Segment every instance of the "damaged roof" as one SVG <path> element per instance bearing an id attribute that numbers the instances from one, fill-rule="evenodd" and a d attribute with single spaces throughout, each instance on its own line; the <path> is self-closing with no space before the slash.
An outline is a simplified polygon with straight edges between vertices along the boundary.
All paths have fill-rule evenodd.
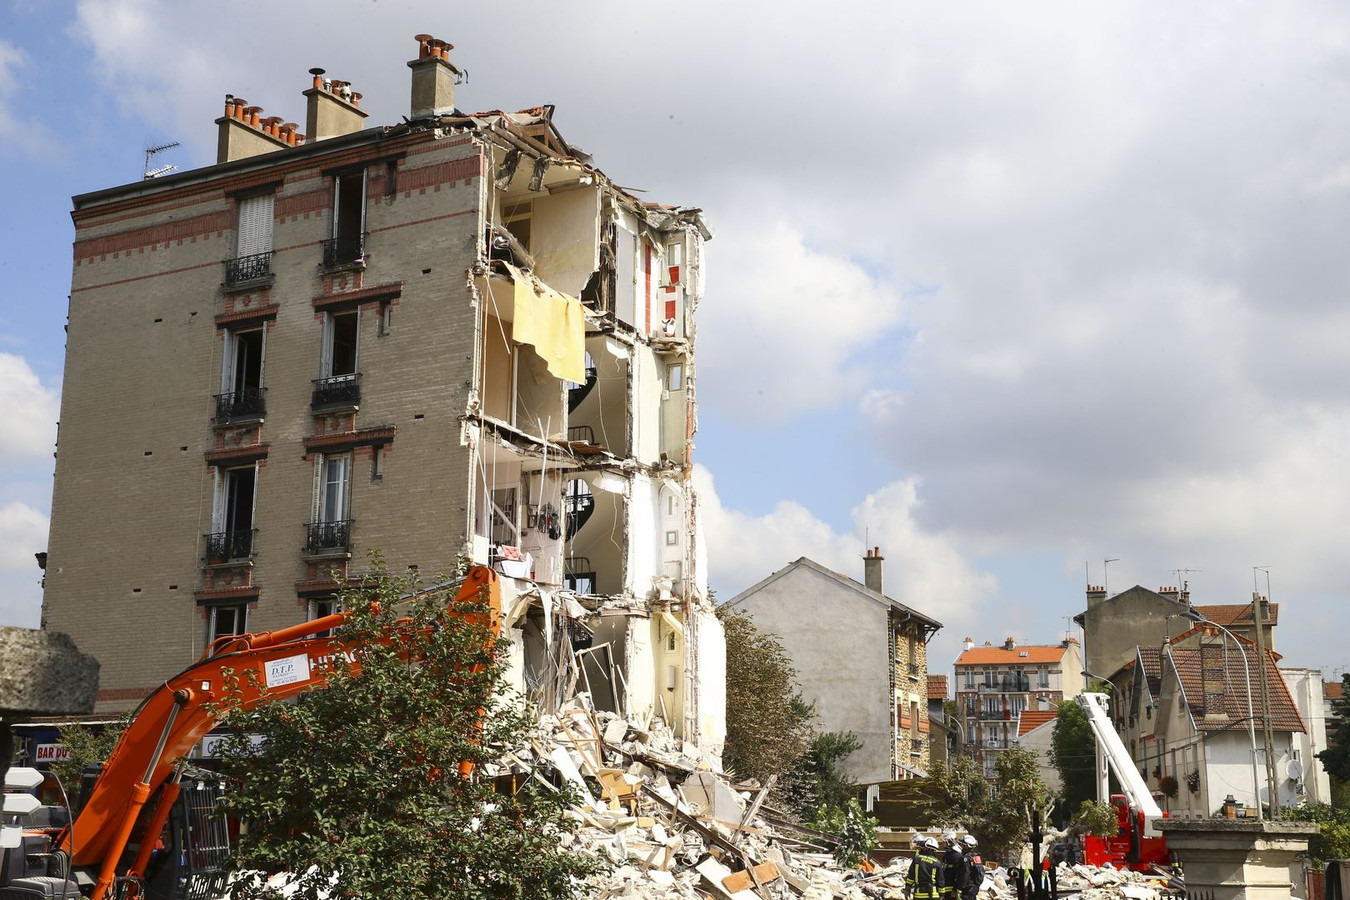
<path id="1" fill-rule="evenodd" d="M 871 590 L 861 583 L 849 577 L 833 571 L 812 560 L 803 556 L 738 594 L 728 602 L 728 606 L 735 606 L 744 598 L 764 588 L 793 571 L 800 569 L 806 569 L 826 577 L 856 594 L 888 607 L 895 611 L 910 617 L 935 631 L 943 627 L 941 623 L 894 599 Z"/>

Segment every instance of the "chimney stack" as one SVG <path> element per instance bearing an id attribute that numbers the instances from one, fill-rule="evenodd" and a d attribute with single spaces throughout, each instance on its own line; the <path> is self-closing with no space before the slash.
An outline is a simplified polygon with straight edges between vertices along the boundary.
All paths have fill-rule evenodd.
<path id="1" fill-rule="evenodd" d="M 883 558 L 879 551 L 879 546 L 869 549 L 864 559 L 864 583 L 867 588 L 879 594 L 884 594 L 883 587 Z"/>
<path id="2" fill-rule="evenodd" d="M 362 94 L 352 92 L 350 83 L 324 79 L 325 71 L 319 67 L 308 70 L 312 77 L 312 87 L 302 93 L 307 99 L 306 133 L 309 140 L 322 140 L 360 131 L 363 127 L 363 121 L 369 114 L 358 107 Z"/>
<path id="3" fill-rule="evenodd" d="M 1180 591 L 1178 587 L 1174 586 L 1163 586 L 1158 589 L 1157 593 L 1166 598 L 1177 602 L 1180 598 Z"/>
<path id="4" fill-rule="evenodd" d="M 1016 646 L 1014 638 L 1010 636 L 1004 641 L 1003 649 L 1009 651 L 1014 650 Z"/>
<path id="5" fill-rule="evenodd" d="M 967 651 L 974 649 L 975 643 L 971 637 L 965 637 L 963 644 L 963 649 Z"/>
<path id="6" fill-rule="evenodd" d="M 454 89 L 457 82 L 463 78 L 464 72 L 449 61 L 449 52 L 454 46 L 426 34 L 419 34 L 414 38 L 418 43 L 418 57 L 406 64 L 412 70 L 411 83 L 411 119 L 418 119 L 451 114 L 455 111 L 454 100 Z"/>
<path id="7" fill-rule="evenodd" d="M 285 148 L 291 145 L 275 129 L 274 122 L 281 122 L 279 117 L 271 117 L 264 122 L 261 118 L 262 107 L 248 106 L 246 100 L 227 94 L 225 98 L 224 115 L 215 121 L 219 129 L 217 163 L 223 163 Z"/>
<path id="8" fill-rule="evenodd" d="M 1104 586 L 1088 585 L 1086 589 L 1086 599 L 1088 608 L 1090 609 L 1104 601 L 1106 597 L 1106 590 Z"/>

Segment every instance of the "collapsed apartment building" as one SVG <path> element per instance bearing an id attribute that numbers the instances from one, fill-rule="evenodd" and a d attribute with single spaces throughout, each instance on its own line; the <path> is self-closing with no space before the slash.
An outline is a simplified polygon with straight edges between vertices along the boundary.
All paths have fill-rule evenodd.
<path id="1" fill-rule="evenodd" d="M 724 644 L 709 598 L 691 461 L 696 422 L 694 318 L 703 290 L 704 243 L 712 237 L 699 209 L 646 203 L 613 182 L 555 128 L 552 107 L 464 114 L 453 103 L 462 75 L 442 41 L 420 34 L 411 69 L 411 112 L 401 125 L 366 127 L 361 94 L 316 68 L 306 90 L 306 130 L 227 95 L 214 165 L 74 197 L 76 236 L 58 455 L 45 579 L 43 626 L 68 633 L 103 664 L 99 711 L 125 710 L 223 634 L 274 629 L 332 612 L 339 580 L 364 572 L 369 550 L 380 550 L 392 570 L 416 569 L 429 578 L 466 562 L 491 564 L 501 572 L 516 686 L 546 709 L 588 691 L 595 706 L 637 722 L 660 718 L 678 738 L 718 754 L 724 730 Z"/>

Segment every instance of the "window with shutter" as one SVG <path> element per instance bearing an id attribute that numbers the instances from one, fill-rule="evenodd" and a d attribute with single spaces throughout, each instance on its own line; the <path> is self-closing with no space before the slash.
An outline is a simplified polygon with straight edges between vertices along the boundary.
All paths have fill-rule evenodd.
<path id="1" fill-rule="evenodd" d="M 272 251 L 272 231 L 274 211 L 274 194 L 268 193 L 245 198 L 239 202 L 239 221 L 237 257 L 243 257 Z"/>

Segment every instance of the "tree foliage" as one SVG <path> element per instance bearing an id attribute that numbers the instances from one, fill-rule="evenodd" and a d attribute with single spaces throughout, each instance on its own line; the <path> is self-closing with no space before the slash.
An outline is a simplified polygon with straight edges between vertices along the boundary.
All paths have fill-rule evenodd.
<path id="1" fill-rule="evenodd" d="M 1330 859 L 1350 859 L 1350 810 L 1321 803 L 1307 803 L 1286 812 L 1288 818 L 1297 821 L 1312 822 L 1319 826 L 1321 832 L 1310 837 L 1308 855 L 1317 866 L 1323 866 Z"/>
<path id="2" fill-rule="evenodd" d="M 1350 782 L 1350 672 L 1342 676 L 1343 696 L 1331 702 L 1331 711 L 1336 723 L 1334 730 L 1328 730 L 1328 748 L 1316 754 L 1328 775 L 1342 783 Z"/>
<path id="3" fill-rule="evenodd" d="M 1036 755 L 1018 745 L 996 752 L 993 780 L 986 778 L 980 763 L 970 756 L 951 757 L 944 766 L 936 766 L 930 774 L 930 792 L 934 794 L 933 816 L 936 825 L 945 828 L 963 827 L 977 838 L 986 857 L 995 860 L 1006 860 L 1014 848 L 1028 837 L 1032 815 L 1044 820 L 1052 796 L 1040 777 Z"/>
<path id="4" fill-rule="evenodd" d="M 1078 834 L 1106 838 L 1112 837 L 1117 833 L 1118 823 L 1115 809 L 1108 803 L 1084 799 L 1070 824 L 1071 830 Z"/>
<path id="5" fill-rule="evenodd" d="M 64 745 L 68 754 L 66 759 L 51 763 L 51 769 L 63 785 L 72 803 L 77 802 L 83 772 L 86 766 L 98 765 L 106 761 L 130 721 L 130 713 L 125 713 L 117 721 L 98 728 L 78 723 L 62 726 L 59 730 L 59 742 Z"/>
<path id="6" fill-rule="evenodd" d="M 724 604 L 716 608 L 726 636 L 726 712 L 727 730 L 723 759 L 725 769 L 744 779 L 756 779 L 763 783 L 771 777 L 787 774 L 807 751 L 814 710 L 800 698 L 795 669 L 778 639 L 773 634 L 758 629 L 749 616 Z"/>
<path id="7" fill-rule="evenodd" d="M 227 698 L 223 724 L 235 730 L 222 749 L 226 772 L 235 784 L 223 802 L 225 811 L 248 823 L 230 863 L 237 872 L 291 873 L 297 900 L 343 900 L 387 896 L 406 898 L 559 898 L 573 895 L 572 878 L 597 869 L 596 859 L 564 849 L 560 838 L 572 797 L 534 779 L 515 792 L 497 792 L 485 766 L 526 741 L 528 721 L 504 689 L 505 643 L 492 644 L 480 603 L 461 604 L 443 589 L 399 601 L 419 588 L 413 579 L 390 577 L 374 559 L 375 576 L 340 597 L 351 618 L 334 636 L 342 651 L 334 656 L 329 685 L 292 703 L 265 703 L 248 710 Z M 236 881 L 235 897 L 279 896 L 254 878 Z M 461 777 L 461 762 L 475 766 L 472 777 Z M 250 734 L 263 736 L 261 747 L 251 747 Z"/>
<path id="8" fill-rule="evenodd" d="M 819 816 L 813 824 L 816 829 L 835 836 L 837 840 L 833 855 L 836 862 L 842 867 L 849 868 L 861 865 L 871 851 L 880 846 L 876 836 L 877 820 L 866 815 L 856 797 L 850 797 L 842 806 L 832 808 L 822 807 Z"/>
<path id="9" fill-rule="evenodd" d="M 780 794 L 796 814 L 804 821 L 842 813 L 856 796 L 858 785 L 843 769 L 843 762 L 854 752 L 864 745 L 854 732 L 830 732 L 813 735 L 806 750 L 780 784 Z"/>
<path id="10" fill-rule="evenodd" d="M 1095 739 L 1085 712 L 1074 700 L 1064 700 L 1058 704 L 1051 740 L 1051 761 L 1059 775 L 1061 784 L 1059 809 L 1066 815 L 1081 810 L 1083 804 L 1096 801 Z"/>

